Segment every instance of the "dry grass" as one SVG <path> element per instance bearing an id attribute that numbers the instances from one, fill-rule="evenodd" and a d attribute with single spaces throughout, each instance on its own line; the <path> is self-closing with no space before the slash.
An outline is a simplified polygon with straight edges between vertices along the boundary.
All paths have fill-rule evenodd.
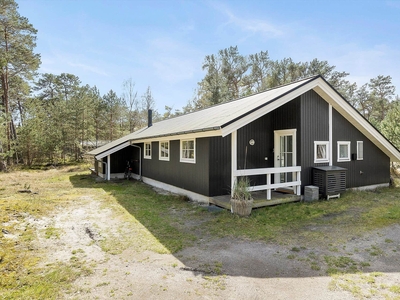
<path id="1" fill-rule="evenodd" d="M 82 274 L 90 271 L 82 263 L 66 265 L 61 264 L 49 266 L 45 269 L 39 269 L 38 264 L 41 259 L 41 253 L 36 251 L 32 242 L 37 238 L 37 232 L 25 219 L 30 218 L 39 218 L 49 214 L 56 208 L 67 204 L 78 192 L 67 179 L 71 170 L 71 167 L 56 169 L 45 171 L 16 171 L 0 174 L 0 275 L 0 299 L 56 299 L 62 289 L 67 289 L 71 282 Z M 57 231 L 49 227 L 45 235 L 58 235 Z M 23 189 L 29 189 L 31 193 L 19 193 Z M 81 168 L 77 173 L 82 172 Z"/>

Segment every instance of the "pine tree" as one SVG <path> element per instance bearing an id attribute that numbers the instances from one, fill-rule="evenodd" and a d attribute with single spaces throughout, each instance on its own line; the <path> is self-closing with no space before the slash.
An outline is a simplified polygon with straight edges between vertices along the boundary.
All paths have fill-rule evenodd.
<path id="1" fill-rule="evenodd" d="M 3 147 L 3 156 L 7 156 L 9 162 L 12 154 L 12 139 L 17 137 L 12 134 L 16 132 L 10 109 L 11 82 L 17 78 L 24 80 L 31 80 L 35 72 L 38 68 L 40 63 L 40 56 L 34 52 L 37 31 L 29 22 L 27 18 L 20 16 L 17 10 L 19 5 L 13 0 L 0 0 L 0 81 L 1 101 L 3 117 L 5 121 L 0 135 L 4 132 L 5 147 Z"/>

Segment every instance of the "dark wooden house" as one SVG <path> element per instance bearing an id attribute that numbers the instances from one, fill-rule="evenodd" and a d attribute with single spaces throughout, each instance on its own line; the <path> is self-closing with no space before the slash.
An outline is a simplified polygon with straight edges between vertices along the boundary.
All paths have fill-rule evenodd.
<path id="1" fill-rule="evenodd" d="M 374 188 L 388 185 L 390 178 L 390 161 L 400 161 L 400 152 L 319 75 L 250 96 L 195 112 L 158 122 L 94 150 L 89 153 L 95 157 L 95 169 L 98 175 L 106 179 L 123 176 L 126 161 L 132 161 L 135 177 L 149 184 L 185 195 L 194 200 L 208 203 L 212 197 L 230 194 L 231 187 L 238 176 L 247 176 L 251 177 L 252 191 L 266 190 L 266 198 L 271 199 L 271 191 L 282 189 L 290 190 L 297 195 L 304 193 L 304 186 L 313 185 L 313 168 L 327 166 L 338 167 L 346 170 L 345 184 L 346 188 Z"/>

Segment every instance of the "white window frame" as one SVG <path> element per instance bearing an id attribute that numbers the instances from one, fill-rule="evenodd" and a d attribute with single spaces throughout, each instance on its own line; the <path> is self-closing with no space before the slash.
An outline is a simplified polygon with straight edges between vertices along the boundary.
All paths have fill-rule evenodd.
<path id="1" fill-rule="evenodd" d="M 357 160 L 363 160 L 364 153 L 363 148 L 364 148 L 363 145 L 363 141 L 357 141 Z"/>
<path id="2" fill-rule="evenodd" d="M 180 141 L 180 162 L 191 163 L 196 163 L 196 139 L 185 139 Z M 193 150 L 194 157 L 192 158 L 187 158 L 183 157 L 183 144 L 186 142 L 191 142 L 192 140 L 194 149 Z M 192 150 L 192 149 L 188 149 L 191 150 Z"/>
<path id="3" fill-rule="evenodd" d="M 169 140 L 164 140 L 166 141 L 160 141 L 159 144 L 159 160 L 168 161 L 170 160 L 170 144 Z M 168 146 L 167 156 L 162 156 L 162 152 L 163 153 L 161 149 L 162 149 L 162 144 L 167 144 Z"/>
<path id="4" fill-rule="evenodd" d="M 351 161 L 351 142 L 349 141 L 338 141 L 337 144 L 337 162 L 346 162 Z M 343 158 L 340 157 L 340 147 L 342 146 L 347 146 L 347 157 Z"/>
<path id="5" fill-rule="evenodd" d="M 147 159 L 151 159 L 152 157 L 152 147 L 151 142 L 145 142 L 144 145 L 144 158 Z M 147 154 L 147 150 L 150 152 L 148 156 Z M 147 148 L 148 145 L 149 147 L 149 149 L 148 149 Z"/>
<path id="6" fill-rule="evenodd" d="M 329 163 L 330 154 L 329 143 L 330 145 L 329 141 L 314 141 L 314 163 Z M 318 146 L 325 146 L 326 148 L 326 157 L 321 159 L 318 159 L 317 150 Z"/>

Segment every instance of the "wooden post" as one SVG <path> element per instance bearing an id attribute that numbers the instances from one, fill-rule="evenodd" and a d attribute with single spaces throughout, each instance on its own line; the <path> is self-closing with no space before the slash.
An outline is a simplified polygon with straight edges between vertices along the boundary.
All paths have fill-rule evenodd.
<path id="1" fill-rule="evenodd" d="M 301 172 L 299 171 L 295 173 L 297 174 L 296 178 L 296 181 L 300 181 L 301 179 Z M 301 185 L 297 185 L 296 195 L 297 193 L 297 195 L 301 195 Z"/>
<path id="2" fill-rule="evenodd" d="M 233 189 L 235 185 L 236 181 L 237 163 L 237 131 L 235 131 L 231 133 L 231 197 L 233 194 Z"/>
<path id="3" fill-rule="evenodd" d="M 271 189 L 269 188 L 267 188 L 267 200 L 271 200 Z M 271 173 L 267 174 L 267 185 L 268 187 L 271 183 L 271 174 L 269 174 Z"/>
<path id="4" fill-rule="evenodd" d="M 108 161 L 107 166 L 107 180 L 110 180 L 111 176 L 110 178 L 111 173 L 110 168 L 111 170 L 111 164 L 110 155 L 108 155 L 107 158 L 107 163 Z"/>

